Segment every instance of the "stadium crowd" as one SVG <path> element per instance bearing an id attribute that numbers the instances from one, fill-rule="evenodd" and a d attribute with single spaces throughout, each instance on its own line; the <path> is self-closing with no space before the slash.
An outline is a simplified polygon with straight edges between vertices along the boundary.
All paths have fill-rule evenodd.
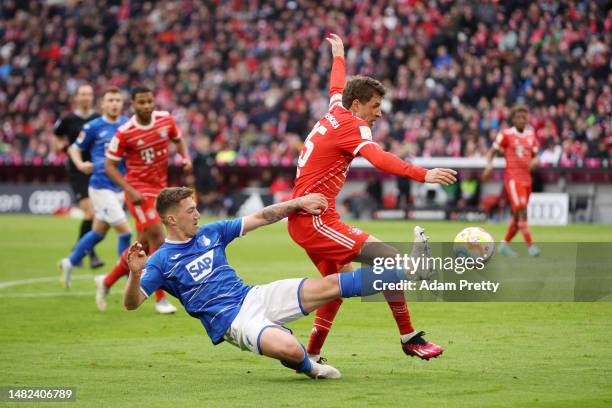
<path id="1" fill-rule="evenodd" d="M 483 157 L 500 127 L 508 125 L 509 107 L 520 101 L 530 106 L 531 121 L 542 147 L 541 164 L 603 166 L 612 155 L 611 86 L 612 10 L 606 10 L 603 1 L 455 1 L 445 0 L 361 1 L 339 0 L 312 1 L 84 0 L 5 0 L 0 7 L 0 163 L 61 163 L 65 154 L 52 150 L 53 125 L 59 115 L 69 109 L 71 96 L 80 82 L 90 82 L 98 92 L 111 84 L 127 90 L 140 83 L 155 89 L 158 108 L 173 112 L 194 153 L 216 163 L 292 165 L 296 161 L 301 144 L 316 120 L 326 112 L 328 100 L 326 89 L 331 62 L 328 48 L 322 40 L 328 32 L 336 32 L 346 40 L 348 74 L 371 74 L 384 82 L 388 89 L 383 118 L 375 124 L 375 138 L 400 157 L 426 156 Z"/>

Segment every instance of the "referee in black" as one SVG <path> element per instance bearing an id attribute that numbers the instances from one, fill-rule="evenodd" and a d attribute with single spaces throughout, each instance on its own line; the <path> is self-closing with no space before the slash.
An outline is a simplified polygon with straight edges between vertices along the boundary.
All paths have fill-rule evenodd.
<path id="1" fill-rule="evenodd" d="M 74 98 L 74 105 L 72 111 L 56 121 L 54 128 L 54 136 L 55 149 L 67 152 L 68 147 L 74 143 L 85 123 L 101 116 L 93 110 L 94 102 L 94 92 L 92 86 L 87 84 L 81 84 L 77 89 Z M 77 205 L 84 213 L 84 218 L 80 227 L 79 239 L 91 229 L 94 212 L 88 194 L 89 179 L 91 170 L 87 174 L 80 172 L 69 157 L 66 164 L 69 183 L 74 193 Z M 97 256 L 93 250 L 90 254 L 90 265 L 92 269 L 102 267 L 104 264 Z M 83 161 L 90 162 L 91 158 L 87 152 L 82 151 Z"/>

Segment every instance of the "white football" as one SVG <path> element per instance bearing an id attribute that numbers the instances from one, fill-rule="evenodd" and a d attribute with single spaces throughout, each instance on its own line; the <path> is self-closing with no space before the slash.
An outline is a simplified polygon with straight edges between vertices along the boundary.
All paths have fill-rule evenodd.
<path id="1" fill-rule="evenodd" d="M 454 240 L 453 252 L 455 257 L 473 258 L 472 259 L 480 258 L 486 263 L 491 257 L 494 251 L 495 242 L 490 234 L 481 227 L 467 227 L 457 234 Z"/>

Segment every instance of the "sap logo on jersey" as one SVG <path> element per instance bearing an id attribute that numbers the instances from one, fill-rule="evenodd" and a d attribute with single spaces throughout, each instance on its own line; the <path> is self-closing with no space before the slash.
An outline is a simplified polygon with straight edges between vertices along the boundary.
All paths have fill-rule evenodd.
<path id="1" fill-rule="evenodd" d="M 185 266 L 188 271 L 194 280 L 194 281 L 198 282 L 205 276 L 212 271 L 214 250 L 210 250 Z"/>

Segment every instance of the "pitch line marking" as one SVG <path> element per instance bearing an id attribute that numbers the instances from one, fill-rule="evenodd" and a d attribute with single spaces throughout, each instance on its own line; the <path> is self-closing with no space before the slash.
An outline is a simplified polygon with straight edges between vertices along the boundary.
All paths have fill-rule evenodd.
<path id="1" fill-rule="evenodd" d="M 59 282 L 59 276 L 47 276 L 49 277 L 33 278 L 25 279 L 0 282 L 0 290 L 11 287 L 31 284 L 53 282 Z M 72 280 L 84 280 L 91 279 L 95 276 L 92 273 L 87 275 L 73 275 Z"/>

